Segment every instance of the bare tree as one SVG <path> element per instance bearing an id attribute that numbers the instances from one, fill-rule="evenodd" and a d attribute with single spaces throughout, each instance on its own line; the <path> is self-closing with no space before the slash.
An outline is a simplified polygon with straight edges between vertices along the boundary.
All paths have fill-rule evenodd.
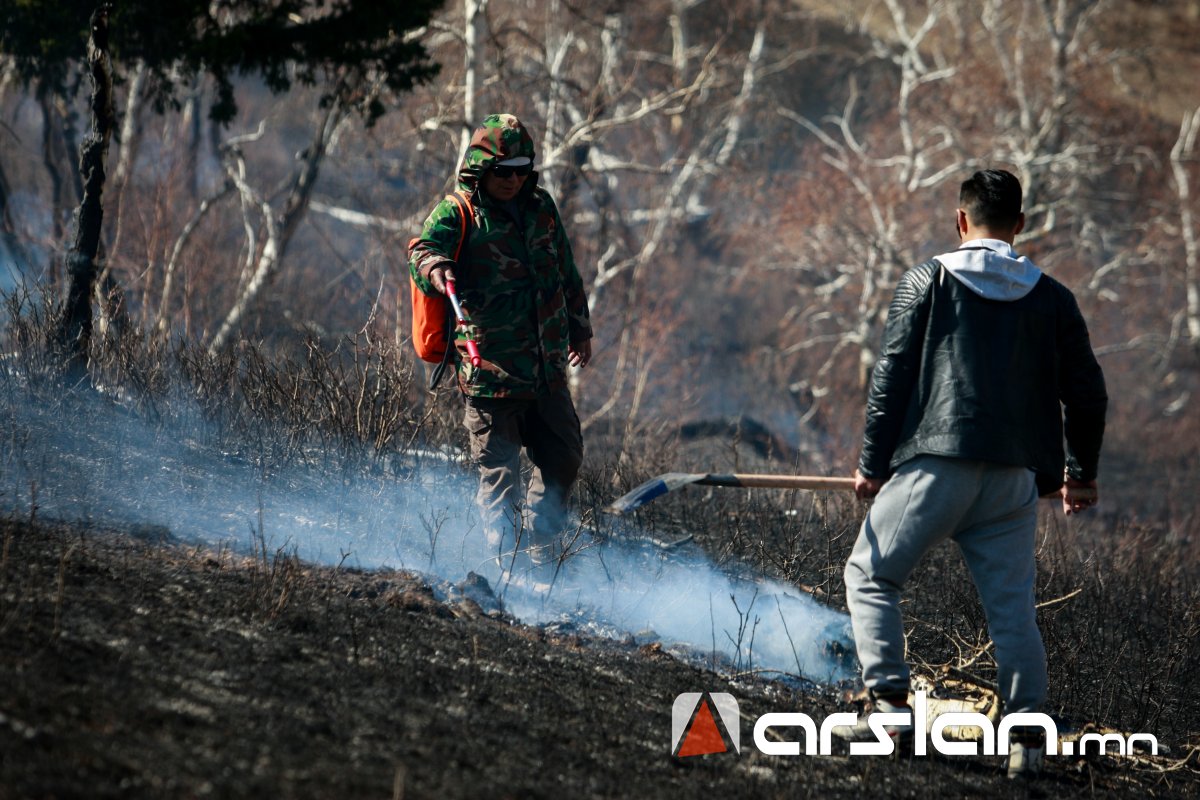
<path id="1" fill-rule="evenodd" d="M 1200 245 L 1197 240 L 1197 222 L 1193 213 L 1188 168 L 1187 163 L 1194 160 L 1197 135 L 1200 131 L 1200 106 L 1184 116 L 1179 135 L 1169 156 L 1178 198 L 1181 234 L 1184 246 L 1184 286 L 1186 301 L 1184 312 L 1188 343 L 1193 348 L 1200 348 Z"/>
<path id="2" fill-rule="evenodd" d="M 13 189 L 2 162 L 0 161 L 0 257 L 6 256 L 13 266 L 22 271 L 31 266 L 31 261 L 21 237 L 12 208 Z M 9 136 L 16 136 L 6 126 L 0 124 L 0 141 Z M 3 82 L 0 78 L 0 96 L 3 95 Z"/>
<path id="3" fill-rule="evenodd" d="M 115 200 L 115 206 L 111 250 L 116 253 L 120 248 L 125 192 L 131 176 L 133 162 L 137 152 L 138 119 L 142 106 L 142 98 L 147 76 L 147 70 L 144 62 L 139 60 L 128 83 L 118 139 L 119 147 L 110 190 Z"/>
<path id="4" fill-rule="evenodd" d="M 217 352 L 226 346 L 254 301 L 279 270 L 290 243 L 307 211 L 317 177 L 328 147 L 351 110 L 344 97 L 351 87 L 343 86 L 328 104 L 320 118 L 309 146 L 300 154 L 281 210 L 277 213 L 266 199 L 247 182 L 245 159 L 240 147 L 243 143 L 261 136 L 263 129 L 261 125 L 258 133 L 249 137 L 236 137 L 225 144 L 225 170 L 241 199 L 247 242 L 247 258 L 236 297 L 209 344 L 209 352 Z M 261 214 L 264 239 L 261 246 L 257 244 L 255 214 Z"/>
<path id="5" fill-rule="evenodd" d="M 787 379 L 816 398 L 808 413 L 815 413 L 823 395 L 846 396 L 834 386 L 850 353 L 858 351 L 858 387 L 862 386 L 874 362 L 874 346 L 898 272 L 929 255 L 928 242 L 945 241 L 948 216 L 930 218 L 930 192 L 981 166 L 1005 166 L 1017 173 L 1026 189 L 1026 211 L 1031 223 L 1017 246 L 1040 247 L 1039 262 L 1094 262 L 1092 273 L 1101 277 L 1147 261 L 1146 255 L 1121 246 L 1130 228 L 1112 223 L 1095 183 L 1114 172 L 1114 164 L 1144 163 L 1131 146 L 1102 137 L 1080 112 L 1081 77 L 1120 58 L 1119 50 L 1096 51 L 1093 28 L 1103 5 L 1055 0 L 991 0 L 983 5 L 952 0 L 885 0 L 860 16 L 857 30 L 869 43 L 871 55 L 849 74 L 843 109 L 817 119 L 784 107 L 779 112 L 811 137 L 803 146 L 816 149 L 824 167 L 810 178 L 832 174 L 853 198 L 849 217 L 828 219 L 818 210 L 794 248 L 804 254 L 792 262 L 807 275 L 798 282 L 800 301 L 784 320 L 782 355 L 799 359 L 784 368 Z M 859 72 L 887 64 L 896 88 L 884 98 L 875 82 L 865 98 Z M 847 289 L 854 290 L 855 303 L 844 302 Z"/>
<path id="6" fill-rule="evenodd" d="M 101 196 L 104 189 L 107 154 L 115 119 L 112 94 L 113 76 L 108 53 L 108 6 L 101 6 L 92 15 L 87 51 L 93 87 L 91 98 L 91 129 L 81 150 L 80 171 L 84 179 L 84 190 L 77 214 L 75 239 L 67 255 L 70 282 L 57 335 L 58 345 L 73 370 L 82 370 L 92 330 L 91 297 L 96 284 L 103 212 Z"/>
<path id="7" fill-rule="evenodd" d="M 170 331 L 170 313 L 176 278 L 183 252 L 200 226 L 214 208 L 235 190 L 237 184 L 232 178 L 222 183 L 217 190 L 203 199 L 191 217 L 187 220 L 172 246 L 164 267 L 162 285 L 157 310 L 152 322 L 154 329 L 158 335 L 164 336 Z M 246 195 L 243 191 L 239 196 L 245 199 Z"/>
<path id="8" fill-rule="evenodd" d="M 801 333 L 786 335 L 790 342 L 781 354 L 819 353 L 815 369 L 804 367 L 803 390 L 814 396 L 808 414 L 814 414 L 847 350 L 858 351 L 856 387 L 863 388 L 875 361 L 874 348 L 894 283 L 901 271 L 914 264 L 930 221 L 914 218 L 910 197 L 938 186 L 970 165 L 955 130 L 939 117 L 919 112 L 915 105 L 919 93 L 932 93 L 935 85 L 953 79 L 958 72 L 928 40 L 946 16 L 946 3 L 933 2 L 924 7 L 919 23 L 912 23 L 898 0 L 885 0 L 890 24 L 882 29 L 861 23 L 860 30 L 869 38 L 873 60 L 891 66 L 898 77 L 887 124 L 865 118 L 857 76 L 849 75 L 846 102 L 841 112 L 815 120 L 783 106 L 778 112 L 814 137 L 821 160 L 836 173 L 853 194 L 855 213 L 802 240 L 809 257 L 798 263 L 802 270 L 812 261 L 841 265 L 811 289 L 811 301 L 796 304 L 805 311 L 788 322 L 800 323 Z M 835 291 L 855 287 L 855 304 L 837 307 L 829 302 Z"/>
<path id="9" fill-rule="evenodd" d="M 459 154 L 465 153 L 469 145 L 473 126 L 478 116 L 477 103 L 479 89 L 480 41 L 485 31 L 488 0 L 464 0 L 464 23 L 463 27 L 464 63 L 463 96 L 463 119 L 464 123 L 461 127 L 459 146 Z"/>
<path id="10" fill-rule="evenodd" d="M 1075 204 L 1062 201 L 1078 197 L 1080 178 L 1094 174 L 1099 147 L 1077 125 L 1069 129 L 1079 92 L 1072 76 L 1072 66 L 1080 56 L 1093 22 L 1108 2 L 1081 3 L 1070 0 L 1022 0 L 1016 3 L 989 0 L 978 16 L 989 37 L 992 55 L 1005 78 L 1009 110 L 999 119 L 998 156 L 1012 163 L 1025 190 L 1026 216 L 1037 224 L 1030 225 L 1019 241 L 1024 242 L 1049 235 L 1058 228 L 1060 209 L 1071 209 Z"/>

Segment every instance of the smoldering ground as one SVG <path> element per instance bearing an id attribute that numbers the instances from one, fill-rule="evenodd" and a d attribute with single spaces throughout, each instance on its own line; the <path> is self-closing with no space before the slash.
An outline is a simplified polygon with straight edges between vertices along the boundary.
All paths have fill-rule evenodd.
<path id="1" fill-rule="evenodd" d="M 858 797 L 867 785 L 872 796 L 1027 796 L 1029 790 L 1005 780 L 999 759 L 969 758 L 890 764 L 864 758 L 771 758 L 754 751 L 743 729 L 743 752 L 677 759 L 670 756 L 672 701 L 678 694 L 705 690 L 734 693 L 745 720 L 797 707 L 817 718 L 845 708 L 832 693 L 701 670 L 685 659 L 665 657 L 661 647 L 571 629 L 581 607 L 535 609 L 558 620 L 539 626 L 514 625 L 435 598 L 438 581 L 388 569 L 303 568 L 290 555 L 278 582 L 278 557 L 237 557 L 258 536 L 289 552 L 286 530 L 306 530 L 315 550 L 340 563 L 400 562 L 470 564 L 471 523 L 444 519 L 437 546 L 418 539 L 407 555 L 390 540 L 370 551 L 355 535 L 373 536 L 363 504 L 388 502 L 381 487 L 415 481 L 415 477 L 365 479 L 299 467 L 267 475 L 248 453 L 214 450 L 184 436 L 164 436 L 105 401 L 85 414 L 73 399 L 59 397 L 54 408 L 26 409 L 26 428 L 16 435 L 14 407 L 5 408 L 5 499 L 19 514 L 0 521 L 0 667 L 10 688 L 0 703 L 0 797 L 166 797 L 458 797 L 495 796 L 691 797 L 702 791 L 726 797 Z M 1192 774 L 1174 750 L 1170 758 L 1138 770 L 1127 760 L 1058 762 L 1038 786 L 1054 795 L 1114 798 L 1136 793 L 1170 797 L 1194 796 Z M 177 540 L 184 531 L 211 538 L 212 547 L 150 544 L 168 533 L 160 519 L 168 519 Z M 637 568 L 653 562 L 631 545 L 608 544 L 593 551 L 627 555 Z M 48 523 L 51 508 L 76 516 L 75 525 Z M 325 510 L 310 497 L 323 492 L 340 500 Z M 121 443 L 117 451 L 83 443 L 99 437 Z M 141 487 L 113 496 L 110 484 L 122 481 Z M 698 574 L 705 562 L 681 559 L 679 568 Z M 753 613 L 770 593 L 759 583 L 759 599 L 741 609 Z M 54 447 L 48 451 L 32 446 L 39 435 Z M 18 468 L 43 483 L 12 478 Z"/>
<path id="2" fill-rule="evenodd" d="M 522 621 L 686 649 L 695 658 L 738 671 L 758 669 L 825 684 L 852 679 L 853 663 L 848 618 L 794 587 L 742 570 L 718 569 L 694 543 L 665 548 L 644 533 L 612 520 L 604 532 L 572 515 L 561 534 L 566 550 L 551 581 L 535 586 L 516 569 L 511 580 L 485 544 L 474 506 L 475 478 L 457 451 L 414 448 L 373 459 L 356 454 L 341 461 L 318 452 L 279 465 L 278 450 L 290 446 L 265 434 L 256 441 L 222 445 L 197 412 L 174 413 L 175 424 L 150 425 L 113 395 L 80 390 L 39 405 L 10 393 L 4 424 L 2 503 L 8 513 L 169 535 L 180 541 L 249 552 L 288 553 L 311 563 L 371 570 L 389 567 L 419 571 L 455 584 L 473 573 L 486 578 L 508 612 Z"/>
<path id="3" fill-rule="evenodd" d="M 799 707 L 816 718 L 848 708 L 835 691 L 810 684 L 758 680 L 763 668 L 827 681 L 848 665 L 838 647 L 846 619 L 786 584 L 770 582 L 747 560 L 838 596 L 836 578 L 854 519 L 800 520 L 774 496 L 734 493 L 663 499 L 646 531 L 590 511 L 670 463 L 670 453 L 632 453 L 610 495 L 593 477 L 579 487 L 583 519 L 566 533 L 574 548 L 549 593 L 491 579 L 508 610 L 532 625 L 470 611 L 452 596 L 461 575 L 490 568 L 471 506 L 475 480 L 447 431 L 456 430 L 452 413 L 422 428 L 428 409 L 413 408 L 402 374 L 337 373 L 329 353 L 313 349 L 306 363 L 279 362 L 248 350 L 225 362 L 206 361 L 180 381 L 165 358 L 96 363 L 98 393 L 41 380 L 36 347 L 14 351 L 0 377 L 0 498 L 6 511 L 0 574 L 0 651 L 10 691 L 0 709 L 0 742 L 6 753 L 3 780 L 21 796 L 121 796 L 134 787 L 168 796 L 209 791 L 225 796 L 380 796 L 384 786 L 422 796 L 463 796 L 493 785 L 528 794 L 692 796 L 701 785 L 731 796 L 857 795 L 866 780 L 883 794 L 1011 794 L 997 764 L 981 759 L 883 770 L 861 762 L 670 756 L 672 698 L 700 690 L 734 692 L 749 716 Z M 1133 782 L 1169 797 L 1192 780 L 1190 665 L 1196 664 L 1195 601 L 1177 553 L 1114 534 L 1092 539 L 1069 527 L 1047 538 L 1039 596 L 1051 599 L 1043 618 L 1058 702 L 1077 716 L 1159 734 L 1166 757 L 1147 766 L 1128 760 L 1055 762 L 1053 790 L 1121 794 Z M 947 638 L 949 632 L 980 630 L 968 579 L 939 556 L 913 576 L 910 648 L 925 665 L 962 664 L 987 680 L 987 643 Z M 376 406 L 372 425 L 357 425 L 364 392 Z M 691 530 L 704 548 L 661 547 Z M 383 437 L 378 420 L 390 420 L 404 435 Z M 184 351 L 177 364 L 202 360 Z M 1091 568 L 1072 566 L 1085 553 Z"/>

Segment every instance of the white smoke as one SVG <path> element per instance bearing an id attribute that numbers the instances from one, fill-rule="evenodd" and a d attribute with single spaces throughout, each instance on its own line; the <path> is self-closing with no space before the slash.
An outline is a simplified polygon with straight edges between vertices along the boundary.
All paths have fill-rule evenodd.
<path id="1" fill-rule="evenodd" d="M 458 467 L 452 454 L 415 451 L 371 474 L 344 475 L 333 469 L 298 468 L 276 473 L 259 467 L 253 454 L 223 455 L 202 441 L 150 429 L 135 418 L 108 412 L 97 418 L 85 413 L 9 408 L 8 426 L 28 432 L 0 443 L 0 507 L 27 514 L 34 503 L 40 516 L 114 526 L 165 526 L 177 540 L 249 550 L 256 541 L 270 553 L 280 549 L 314 563 L 372 569 L 388 567 L 416 570 L 456 583 L 473 571 L 489 579 L 510 613 L 529 624 L 571 624 L 600 633 L 654 637 L 702 654 L 717 653 L 731 666 L 796 674 L 821 683 L 849 678 L 850 629 L 846 615 L 826 607 L 795 588 L 768 579 L 735 579 L 719 569 L 696 546 L 662 548 L 628 532 L 598 541 L 592 532 L 576 529 L 570 551 L 548 591 L 529 590 L 527 582 L 506 583 L 486 547 L 474 508 L 475 478 Z"/>

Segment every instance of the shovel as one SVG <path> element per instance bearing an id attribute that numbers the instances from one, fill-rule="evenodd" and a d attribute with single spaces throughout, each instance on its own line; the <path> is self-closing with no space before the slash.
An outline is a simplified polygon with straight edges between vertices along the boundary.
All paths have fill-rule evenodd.
<path id="1" fill-rule="evenodd" d="M 665 494 L 691 484 L 731 487 L 793 488 L 815 490 L 854 491 L 854 478 L 757 474 L 666 473 L 645 482 L 613 502 L 607 510 L 616 513 L 624 513 L 640 507 Z"/>
<path id="2" fill-rule="evenodd" d="M 641 507 L 661 496 L 691 484 L 731 487 L 753 488 L 802 489 L 821 491 L 854 491 L 855 478 L 845 477 L 836 477 L 754 474 L 670 473 L 658 476 L 640 485 L 611 503 L 606 510 L 618 514 L 627 512 Z M 1075 489 L 1072 495 L 1082 498 L 1096 498 L 1096 491 L 1091 489 Z M 1044 499 L 1059 498 L 1059 493 L 1044 495 Z"/>

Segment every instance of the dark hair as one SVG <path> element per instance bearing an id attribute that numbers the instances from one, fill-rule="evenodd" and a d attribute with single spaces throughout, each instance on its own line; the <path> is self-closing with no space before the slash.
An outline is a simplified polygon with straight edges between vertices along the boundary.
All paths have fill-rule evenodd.
<path id="1" fill-rule="evenodd" d="M 1019 180 L 1008 171 L 988 169 L 976 172 L 972 177 L 962 183 L 959 196 L 959 205 L 965 212 L 973 225 L 1001 229 L 1014 227 L 1019 220 L 1022 204 L 1022 190 Z"/>

